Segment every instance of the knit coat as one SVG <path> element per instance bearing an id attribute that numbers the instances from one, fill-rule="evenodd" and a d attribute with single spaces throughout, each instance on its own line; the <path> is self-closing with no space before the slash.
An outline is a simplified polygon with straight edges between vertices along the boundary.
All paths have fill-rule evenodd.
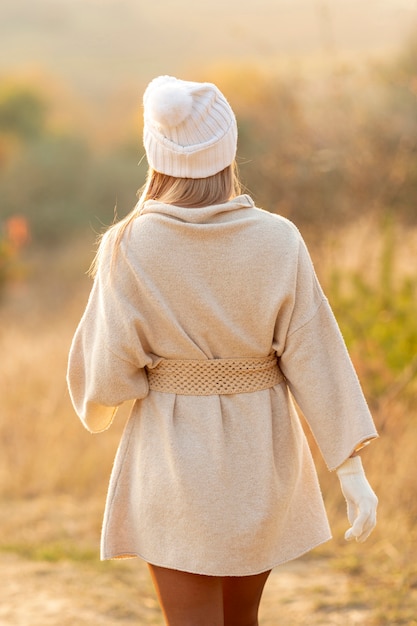
<path id="1" fill-rule="evenodd" d="M 135 401 L 116 456 L 109 487 L 102 532 L 101 555 L 103 559 L 138 556 L 155 565 L 208 575 L 237 576 L 259 573 L 301 555 L 331 537 L 312 456 L 292 399 L 297 401 L 330 471 L 342 464 L 360 443 L 378 436 L 339 329 L 319 283 L 301 235 L 291 221 L 255 207 L 250 197 L 244 194 L 224 204 L 201 208 L 183 208 L 148 200 L 123 236 L 118 253 L 113 255 L 115 231 L 109 231 L 102 241 L 99 267 L 84 315 L 73 338 L 68 367 L 68 383 L 75 410 L 88 430 L 99 433 L 110 426 L 118 406 L 129 399 Z M 269 389 L 230 395 L 188 396 L 149 390 L 145 366 L 154 367 L 163 359 L 203 359 L 264 357 L 274 351 L 286 380 Z"/>

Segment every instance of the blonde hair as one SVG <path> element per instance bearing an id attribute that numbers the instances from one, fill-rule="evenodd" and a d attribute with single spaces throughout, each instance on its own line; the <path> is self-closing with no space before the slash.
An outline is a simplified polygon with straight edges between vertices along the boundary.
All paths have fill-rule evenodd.
<path id="1" fill-rule="evenodd" d="M 204 178 L 193 179 L 189 178 L 178 178 L 163 174 L 151 168 L 148 171 L 146 182 L 139 192 L 140 196 L 138 202 L 134 208 L 126 217 L 110 226 L 108 230 L 113 232 L 114 236 L 112 261 L 114 261 L 119 249 L 121 240 L 125 232 L 139 215 L 144 203 L 149 200 L 155 200 L 164 203 L 189 208 L 199 208 L 223 203 L 242 193 L 242 188 L 238 176 L 236 165 L 234 161 L 230 166 L 214 175 Z M 102 234 L 98 239 L 98 250 L 88 272 L 93 278 L 97 272 L 100 257 Z"/>

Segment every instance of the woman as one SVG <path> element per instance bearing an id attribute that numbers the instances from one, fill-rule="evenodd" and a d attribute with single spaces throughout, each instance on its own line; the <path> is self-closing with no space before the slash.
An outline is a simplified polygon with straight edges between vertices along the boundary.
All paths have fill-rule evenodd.
<path id="1" fill-rule="evenodd" d="M 108 230 L 102 239 L 94 265 L 95 282 L 85 312 L 74 337 L 69 357 L 68 382 L 74 408 L 88 430 L 97 433 L 109 427 L 119 404 L 135 398 L 133 410 L 121 440 L 110 482 L 103 527 L 101 553 L 103 559 L 140 556 L 148 563 L 168 626 L 255 626 L 263 587 L 273 567 L 303 554 L 331 537 L 311 453 L 292 402 L 293 396 L 305 416 L 329 469 L 338 473 L 347 502 L 351 526 L 345 537 L 365 540 L 375 525 L 377 499 L 366 479 L 357 450 L 378 436 L 335 319 L 319 284 L 303 240 L 292 222 L 255 207 L 250 197 L 241 193 L 235 174 L 237 127 L 235 117 L 224 95 L 212 84 L 188 82 L 162 75 L 151 82 L 144 95 L 144 144 L 150 168 L 143 194 L 132 213 Z"/>

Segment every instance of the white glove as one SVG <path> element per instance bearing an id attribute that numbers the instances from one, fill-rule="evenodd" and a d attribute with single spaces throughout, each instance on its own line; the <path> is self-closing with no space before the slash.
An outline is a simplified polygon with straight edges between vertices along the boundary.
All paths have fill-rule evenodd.
<path id="1" fill-rule="evenodd" d="M 376 524 L 376 512 L 378 500 L 369 483 L 366 478 L 362 463 L 360 456 L 355 456 L 347 459 L 336 471 L 341 484 L 341 489 L 347 503 L 347 511 L 348 517 L 351 527 L 345 532 L 345 539 L 348 541 L 354 539 L 360 542 L 364 542 L 369 536 Z"/>

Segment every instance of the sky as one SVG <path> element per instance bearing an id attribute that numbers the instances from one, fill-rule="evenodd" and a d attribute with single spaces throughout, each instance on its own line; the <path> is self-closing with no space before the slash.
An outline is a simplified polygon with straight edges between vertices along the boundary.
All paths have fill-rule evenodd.
<path id="1" fill-rule="evenodd" d="M 401 47 L 413 31 L 417 34 L 417 0 L 143 0 L 0 0 L 0 73 L 20 72 L 26 68 L 41 67 L 59 80 L 68 83 L 85 96 L 99 97 L 107 91 L 132 82 L 145 83 L 160 72 L 176 74 L 184 69 L 225 62 L 254 63 L 266 65 L 318 57 L 362 59 L 392 53 Z"/>

